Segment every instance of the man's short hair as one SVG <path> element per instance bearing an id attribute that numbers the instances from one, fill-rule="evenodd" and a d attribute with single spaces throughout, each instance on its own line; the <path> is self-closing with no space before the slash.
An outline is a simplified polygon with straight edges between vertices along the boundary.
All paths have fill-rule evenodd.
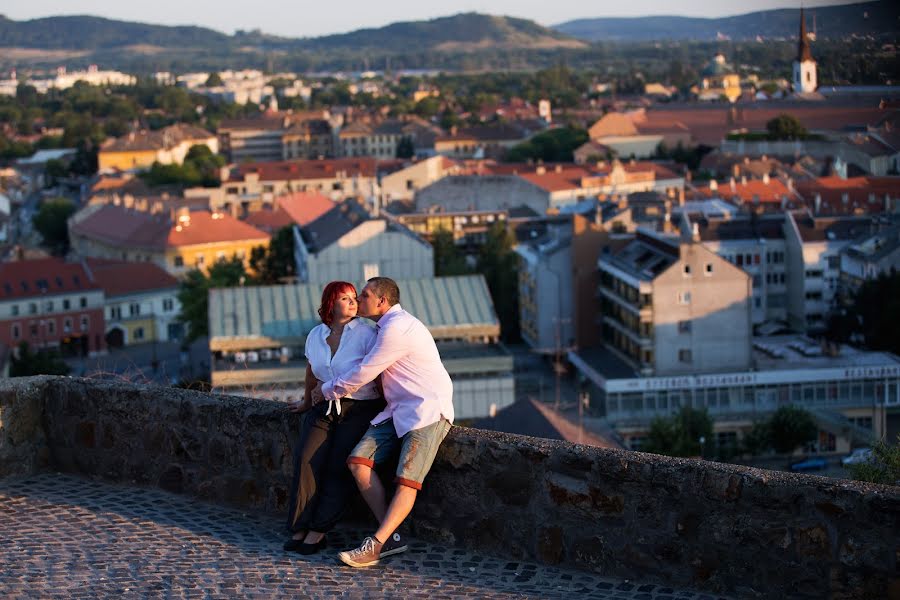
<path id="1" fill-rule="evenodd" d="M 400 299 L 400 291 L 396 282 L 392 279 L 385 277 L 372 277 L 367 282 L 378 297 L 384 297 L 388 302 L 392 306 L 399 303 Z"/>

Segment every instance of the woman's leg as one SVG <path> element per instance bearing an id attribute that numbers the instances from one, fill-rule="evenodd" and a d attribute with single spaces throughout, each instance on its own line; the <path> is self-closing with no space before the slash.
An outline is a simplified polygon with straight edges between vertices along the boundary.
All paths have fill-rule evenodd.
<path id="1" fill-rule="evenodd" d="M 296 534 L 294 538 L 301 539 L 309 529 L 309 522 L 321 493 L 321 475 L 327 475 L 323 469 L 328 469 L 326 462 L 329 456 L 331 443 L 331 417 L 324 414 L 325 402 L 308 411 L 305 417 L 299 441 L 295 451 L 295 468 L 288 510 L 287 528 Z"/>
<path id="2" fill-rule="evenodd" d="M 306 539 L 307 543 L 314 543 L 318 536 L 314 533 L 324 533 L 332 529 L 344 514 L 350 497 L 356 492 L 356 486 L 346 463 L 347 458 L 368 428 L 371 420 L 384 408 L 384 402 L 380 400 L 374 401 L 345 401 L 345 406 L 333 432 L 333 439 L 327 461 L 322 472 L 320 496 L 308 524 L 310 532 Z"/>

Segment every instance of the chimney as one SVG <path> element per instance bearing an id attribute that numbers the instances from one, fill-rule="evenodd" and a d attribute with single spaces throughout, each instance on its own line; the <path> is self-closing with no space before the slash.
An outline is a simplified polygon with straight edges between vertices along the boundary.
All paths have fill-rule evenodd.
<path id="1" fill-rule="evenodd" d="M 538 175 L 544 175 L 546 172 L 546 168 L 542 165 L 540 165 L 536 167 L 535 173 Z"/>
<path id="2" fill-rule="evenodd" d="M 746 175 L 742 175 L 741 178 L 741 184 L 742 186 L 746 186 L 747 182 L 747 178 Z"/>
<path id="3" fill-rule="evenodd" d="M 734 177 L 731 177 L 730 182 L 730 188 L 732 193 L 736 193 L 736 182 Z"/>
<path id="4" fill-rule="evenodd" d="M 560 164 L 556 164 L 554 169 L 555 173 L 561 173 L 562 171 L 562 165 Z"/>
<path id="5" fill-rule="evenodd" d="M 821 209 L 822 200 L 821 195 L 820 193 L 816 193 L 814 201 L 814 213 L 818 215 Z"/>
<path id="6" fill-rule="evenodd" d="M 695 223 L 692 224 L 692 241 L 694 242 L 698 242 L 700 241 L 700 237 L 699 224 L 695 222 Z"/>
<path id="7" fill-rule="evenodd" d="M 709 190 L 713 192 L 717 192 L 718 190 L 718 185 L 716 180 L 715 179 L 711 179 L 709 185 Z"/>
<path id="8" fill-rule="evenodd" d="M 770 178 L 768 173 L 765 173 L 762 180 L 764 184 L 765 185 L 769 185 L 770 181 Z"/>

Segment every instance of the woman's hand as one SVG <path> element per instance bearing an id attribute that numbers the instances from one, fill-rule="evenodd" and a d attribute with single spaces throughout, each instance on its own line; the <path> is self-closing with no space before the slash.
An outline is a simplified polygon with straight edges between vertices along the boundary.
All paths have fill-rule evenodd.
<path id="1" fill-rule="evenodd" d="M 312 406 L 311 400 L 304 397 L 301 400 L 289 402 L 288 405 L 288 410 L 293 413 L 303 413 L 310 409 Z"/>
<path id="2" fill-rule="evenodd" d="M 316 387 L 311 391 L 312 405 L 314 406 L 324 401 L 325 400 L 324 396 L 322 392 L 322 388 L 323 382 L 318 381 Z"/>

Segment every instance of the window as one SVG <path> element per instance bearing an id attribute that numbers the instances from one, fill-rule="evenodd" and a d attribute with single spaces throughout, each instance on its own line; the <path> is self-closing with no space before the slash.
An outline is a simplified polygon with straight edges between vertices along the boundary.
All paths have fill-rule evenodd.
<path id="1" fill-rule="evenodd" d="M 678 357 L 680 362 L 688 363 L 692 363 L 692 353 L 690 349 L 680 349 L 678 352 Z"/>
<path id="2" fill-rule="evenodd" d="M 11 306 L 11 315 L 14 316 L 18 316 L 19 314 L 19 306 L 15 304 Z"/>
<path id="3" fill-rule="evenodd" d="M 140 315 L 140 304 L 138 303 L 131 303 L 129 306 L 129 312 L 130 316 L 136 316 Z"/>
<path id="4" fill-rule="evenodd" d="M 119 306 L 115 306 L 110 308 L 110 318 L 114 320 L 119 320 L 122 318 L 121 315 L 121 307 Z"/>
<path id="5" fill-rule="evenodd" d="M 89 326 L 89 317 L 86 315 L 82 315 L 80 318 L 80 328 L 82 332 L 87 331 Z"/>
<path id="6" fill-rule="evenodd" d="M 68 299 L 64 299 L 63 302 L 63 309 L 66 310 L 70 310 L 71 306 L 71 301 Z"/>
<path id="7" fill-rule="evenodd" d="M 37 337 L 38 333 L 38 326 L 35 322 L 31 322 L 29 326 L 30 333 L 32 337 Z"/>
<path id="8" fill-rule="evenodd" d="M 175 256 L 173 260 L 173 265 L 176 267 L 183 267 L 184 263 L 183 257 L 181 256 Z"/>
<path id="9" fill-rule="evenodd" d="M 16 340 L 20 339 L 21 335 L 21 329 L 19 324 L 17 323 L 16 323 L 11 326 L 11 329 L 12 339 Z"/>
<path id="10" fill-rule="evenodd" d="M 83 308 L 87 307 L 87 298 L 85 297 L 80 297 L 79 304 L 80 302 L 80 307 Z"/>
<path id="11" fill-rule="evenodd" d="M 691 275 L 691 267 L 689 264 L 685 264 L 683 268 L 683 273 L 686 277 Z"/>
<path id="12" fill-rule="evenodd" d="M 235 252 L 234 257 L 242 261 L 245 259 L 246 255 L 246 251 L 244 249 L 240 249 L 236 251 Z"/>
<path id="13" fill-rule="evenodd" d="M 705 268 L 705 273 L 707 276 L 712 275 L 713 271 L 713 264 L 711 263 L 706 263 Z"/>
<path id="14" fill-rule="evenodd" d="M 738 254 L 737 256 L 736 254 L 736 262 L 737 266 L 743 266 L 744 263 L 742 254 Z"/>
<path id="15" fill-rule="evenodd" d="M 691 302 L 691 291 L 686 291 L 684 292 L 679 292 L 677 298 L 678 304 L 685 305 L 689 305 Z"/>
<path id="16" fill-rule="evenodd" d="M 54 335 L 55 335 L 56 331 L 56 323 L 55 319 L 51 319 L 47 321 L 47 330 L 49 334 Z"/>
<path id="17" fill-rule="evenodd" d="M 216 255 L 216 262 L 220 262 L 225 260 L 226 259 L 226 255 L 225 251 L 217 251 L 215 257 Z"/>
<path id="18" fill-rule="evenodd" d="M 163 310 L 167 312 L 173 311 L 174 307 L 174 303 L 173 299 L 169 298 L 167 298 L 163 300 Z"/>
<path id="19" fill-rule="evenodd" d="M 54 310 L 54 302 L 51 300 L 49 300 L 45 302 L 45 310 L 46 312 L 50 312 Z"/>
<path id="20" fill-rule="evenodd" d="M 363 265 L 363 280 L 366 281 L 371 278 L 379 276 L 379 263 L 368 263 Z"/>
<path id="21" fill-rule="evenodd" d="M 195 260 L 195 264 L 198 266 L 203 266 L 205 263 L 205 256 L 201 254 L 197 256 Z"/>
<path id="22" fill-rule="evenodd" d="M 135 340 L 140 340 L 144 339 L 144 331 L 143 327 L 139 327 L 134 330 L 134 336 L 133 336 Z"/>
<path id="23" fill-rule="evenodd" d="M 690 320 L 678 321 L 678 333 L 690 333 L 692 324 Z"/>
<path id="24" fill-rule="evenodd" d="M 72 320 L 69 316 L 64 319 L 64 333 L 71 333 L 72 329 Z"/>
<path id="25" fill-rule="evenodd" d="M 840 256 L 828 256 L 827 259 L 828 269 L 840 269 Z"/>
<path id="26" fill-rule="evenodd" d="M 37 304 L 33 302 L 28 304 L 28 310 L 29 314 L 36 314 L 37 312 Z"/>

